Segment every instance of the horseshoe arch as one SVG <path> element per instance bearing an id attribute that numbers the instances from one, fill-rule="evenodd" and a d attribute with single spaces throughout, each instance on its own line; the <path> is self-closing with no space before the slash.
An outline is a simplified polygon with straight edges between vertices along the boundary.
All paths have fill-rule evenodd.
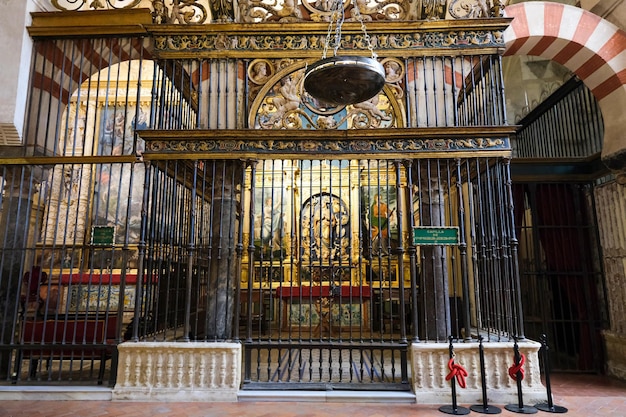
<path id="1" fill-rule="evenodd" d="M 602 155 L 602 161 L 617 174 L 621 182 L 626 182 L 626 135 L 623 128 L 626 123 L 626 78 L 626 33 L 614 25 L 594 14 L 579 8 L 558 3 L 542 2 L 525 2 L 509 6 L 505 10 L 505 16 L 514 18 L 509 26 L 503 34 L 506 47 L 504 55 L 528 55 L 537 56 L 552 60 L 564 66 L 577 75 L 594 94 L 602 111 L 605 127 Z"/>

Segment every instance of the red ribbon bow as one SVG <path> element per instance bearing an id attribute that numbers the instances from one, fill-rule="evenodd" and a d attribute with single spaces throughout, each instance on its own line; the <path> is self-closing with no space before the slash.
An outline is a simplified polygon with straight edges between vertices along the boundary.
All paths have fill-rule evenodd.
<path id="1" fill-rule="evenodd" d="M 460 365 L 454 362 L 454 358 L 450 358 L 448 365 L 449 370 L 450 368 L 450 373 L 445 377 L 446 381 L 448 381 L 455 377 L 458 384 L 461 388 L 466 388 L 466 383 L 465 379 L 468 375 L 467 371 Z"/>
<path id="2" fill-rule="evenodd" d="M 517 375 L 519 371 L 521 377 L 520 380 L 524 380 L 524 371 L 523 366 L 525 362 L 526 359 L 524 354 L 520 354 L 520 360 L 518 364 L 515 364 L 510 367 L 508 371 L 509 375 L 512 379 L 517 380 Z"/>

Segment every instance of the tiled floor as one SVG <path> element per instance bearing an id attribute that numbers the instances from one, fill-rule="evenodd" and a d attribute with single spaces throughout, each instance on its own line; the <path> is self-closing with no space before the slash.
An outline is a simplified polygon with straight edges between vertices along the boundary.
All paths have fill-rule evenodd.
<path id="1" fill-rule="evenodd" d="M 7 417 L 119 416 L 130 417 L 158 417 L 162 416 L 191 417 L 238 417 L 242 416 L 269 417 L 396 417 L 419 416 L 427 417 L 436 416 L 442 417 L 448 415 L 439 411 L 439 406 L 411 404 L 303 402 L 249 402 L 227 403 L 163 403 L 92 401 L 2 401 L 0 405 L 0 416 Z M 568 412 L 561 415 L 573 417 L 590 417 L 595 416 L 626 417 L 626 383 L 604 377 L 589 375 L 560 375 L 556 374 L 552 376 L 553 403 L 568 408 Z M 503 409 L 500 416 L 517 416 L 522 414 L 511 412 Z M 537 416 L 553 414 L 539 411 Z M 482 415 L 472 411 L 469 415 Z"/>

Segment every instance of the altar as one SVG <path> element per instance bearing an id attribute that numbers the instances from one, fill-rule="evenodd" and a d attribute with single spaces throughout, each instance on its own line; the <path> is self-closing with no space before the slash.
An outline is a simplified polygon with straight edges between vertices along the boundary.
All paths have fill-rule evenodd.
<path id="1" fill-rule="evenodd" d="M 283 330 L 289 330 L 293 326 L 309 328 L 317 335 L 330 334 L 334 331 L 338 331 L 367 326 L 369 315 L 369 300 L 371 296 L 371 290 L 369 286 L 340 286 L 323 285 L 319 286 L 305 286 L 281 287 L 276 289 L 276 296 L 280 301 L 281 305 Z"/>

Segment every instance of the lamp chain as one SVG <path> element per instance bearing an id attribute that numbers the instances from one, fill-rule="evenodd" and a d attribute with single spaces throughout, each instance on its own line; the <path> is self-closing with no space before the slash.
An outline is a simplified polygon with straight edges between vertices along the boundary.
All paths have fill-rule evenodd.
<path id="1" fill-rule="evenodd" d="M 326 37 L 324 47 L 322 58 L 324 60 L 327 56 L 327 52 L 330 45 L 333 44 L 333 56 L 337 56 L 336 55 L 341 42 L 341 28 L 345 18 L 345 13 L 343 5 L 343 0 L 337 0 L 333 2 L 331 9 L 332 13 L 331 12 L 330 20 Z M 334 43 L 330 40 L 333 32 L 333 25 L 335 23 Z"/>
<path id="2" fill-rule="evenodd" d="M 337 8 L 336 12 L 337 20 L 335 33 L 334 54 L 336 56 L 341 43 L 341 31 L 343 23 L 345 19 L 345 10 L 343 6 L 343 0 L 337 0 Z"/>
<path id="3" fill-rule="evenodd" d="M 336 0 L 332 6 L 332 12 L 324 45 L 322 59 L 326 59 L 329 46 L 333 43 L 333 56 L 336 56 L 341 43 L 341 32 L 345 17 L 345 9 L 343 5 L 343 0 Z M 356 0 L 350 0 L 353 4 L 353 11 L 355 19 L 360 23 L 363 34 L 363 38 L 371 55 L 372 58 L 377 58 L 377 55 L 374 51 L 369 34 L 367 32 L 363 17 L 360 11 Z M 334 44 L 331 40 L 333 29 L 333 24 L 335 24 L 334 37 Z"/>
<path id="4" fill-rule="evenodd" d="M 361 25 L 361 29 L 364 34 L 364 39 L 366 43 L 367 47 L 371 54 L 371 58 L 377 58 L 377 54 L 374 51 L 369 34 L 367 33 L 365 24 L 363 18 L 361 14 L 356 0 L 352 0 L 353 6 L 354 15 L 357 20 Z"/>

